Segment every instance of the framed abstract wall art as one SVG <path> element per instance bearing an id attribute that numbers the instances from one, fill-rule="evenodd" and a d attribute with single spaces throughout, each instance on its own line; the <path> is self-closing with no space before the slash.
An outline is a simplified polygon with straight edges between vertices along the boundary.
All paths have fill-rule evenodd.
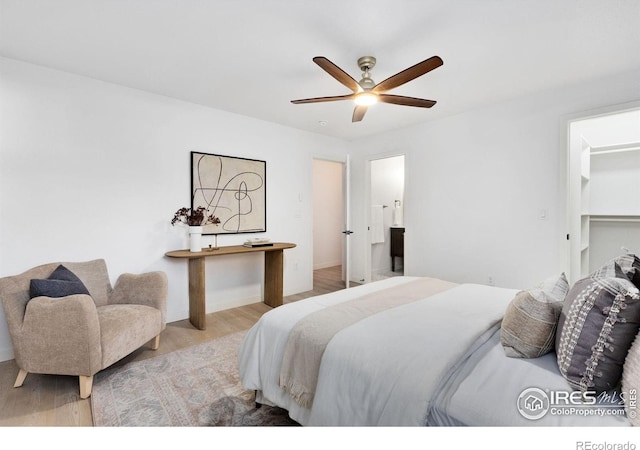
<path id="1" fill-rule="evenodd" d="M 266 232 L 266 161 L 195 152 L 191 151 L 191 207 L 196 208 L 200 206 L 207 208 L 207 214 L 212 214 L 220 219 L 220 223 L 216 225 L 205 225 L 203 234 L 229 234 Z"/>

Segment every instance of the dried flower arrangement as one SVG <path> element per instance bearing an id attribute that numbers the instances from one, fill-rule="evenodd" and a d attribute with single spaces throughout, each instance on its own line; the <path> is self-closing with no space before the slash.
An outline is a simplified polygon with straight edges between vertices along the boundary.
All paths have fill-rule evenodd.
<path id="1" fill-rule="evenodd" d="M 177 223 L 181 223 L 190 226 L 201 226 L 209 224 L 213 224 L 216 225 L 220 223 L 220 219 L 212 214 L 207 216 L 205 214 L 208 210 L 201 206 L 194 210 L 191 208 L 181 208 L 175 213 L 173 218 L 171 221 L 171 225 L 175 225 Z"/>

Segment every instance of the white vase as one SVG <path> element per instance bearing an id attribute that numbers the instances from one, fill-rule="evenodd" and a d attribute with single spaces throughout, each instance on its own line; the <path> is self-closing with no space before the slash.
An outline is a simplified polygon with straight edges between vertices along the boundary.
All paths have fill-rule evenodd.
<path id="1" fill-rule="evenodd" d="M 190 252 L 201 252 L 202 248 L 201 239 L 203 230 L 203 226 L 189 226 L 189 236 Z"/>

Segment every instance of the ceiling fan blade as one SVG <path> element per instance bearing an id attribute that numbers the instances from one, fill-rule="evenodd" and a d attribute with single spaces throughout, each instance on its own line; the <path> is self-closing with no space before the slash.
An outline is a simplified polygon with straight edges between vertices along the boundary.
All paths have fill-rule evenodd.
<path id="1" fill-rule="evenodd" d="M 362 120 L 368 109 L 368 107 L 364 105 L 357 105 L 353 111 L 352 122 L 358 122 Z"/>
<path id="2" fill-rule="evenodd" d="M 386 94 L 378 94 L 378 100 L 381 102 L 399 105 L 429 108 L 435 105 L 436 101 L 410 97 L 394 95 Z"/>
<path id="3" fill-rule="evenodd" d="M 355 99 L 355 94 L 347 94 L 349 95 L 334 96 L 324 97 L 310 98 L 306 99 L 292 100 L 291 103 L 298 104 L 326 102 Z"/>
<path id="4" fill-rule="evenodd" d="M 443 64 L 442 58 L 434 56 L 390 77 L 375 86 L 372 90 L 374 92 L 384 92 L 397 87 L 423 75 Z"/>
<path id="5" fill-rule="evenodd" d="M 338 81 L 345 86 L 350 89 L 355 93 L 361 90 L 360 86 L 357 81 L 340 68 L 325 57 L 318 56 L 313 58 L 313 61 Z"/>

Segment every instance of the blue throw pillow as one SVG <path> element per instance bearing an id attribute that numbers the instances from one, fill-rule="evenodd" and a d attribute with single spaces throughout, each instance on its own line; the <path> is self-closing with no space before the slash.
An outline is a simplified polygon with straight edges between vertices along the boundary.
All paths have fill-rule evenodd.
<path id="1" fill-rule="evenodd" d="M 82 281 L 71 271 L 62 265 L 59 265 L 47 279 L 32 279 L 30 283 L 30 298 L 41 296 L 56 298 L 64 297 L 76 294 L 83 294 L 90 295 L 88 290 Z"/>

